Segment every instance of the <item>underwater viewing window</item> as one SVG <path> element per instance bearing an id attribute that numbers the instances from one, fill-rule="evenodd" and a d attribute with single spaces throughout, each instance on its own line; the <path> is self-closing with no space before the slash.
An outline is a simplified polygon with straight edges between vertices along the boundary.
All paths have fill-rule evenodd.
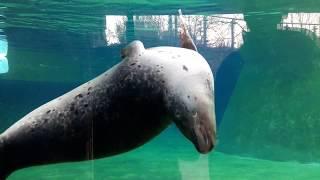
<path id="1" fill-rule="evenodd" d="M 4 35 L 0 35 L 0 74 L 7 73 L 9 71 L 8 60 L 6 57 L 8 48 L 8 43 L 5 36 Z"/>
<path id="2" fill-rule="evenodd" d="M 318 180 L 320 176 L 320 92 L 320 1 L 251 1 L 247 0 L 225 1 L 107 1 L 44 1 L 32 0 L 24 2 L 4 0 L 0 5 L 0 179 L 8 175 L 8 180 L 33 179 L 61 180 L 78 179 L 88 180 L 99 179 L 129 180 L 134 179 L 206 180 L 227 179 L 279 179 Z M 24 168 L 22 161 L 35 163 Z M 15 125 L 22 119 L 26 123 L 20 126 Z M 213 121 L 216 134 L 212 137 L 213 127 Z M 17 140 L 13 130 L 21 137 Z M 190 38 L 192 43 L 183 43 Z M 135 138 L 142 139 L 139 143 Z"/>

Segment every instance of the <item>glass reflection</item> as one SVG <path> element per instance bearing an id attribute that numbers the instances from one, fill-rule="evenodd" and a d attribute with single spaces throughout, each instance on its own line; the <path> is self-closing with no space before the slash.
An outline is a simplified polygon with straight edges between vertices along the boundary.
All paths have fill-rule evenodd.
<path id="1" fill-rule="evenodd" d="M 313 38 L 317 37 L 318 39 L 320 36 L 320 13 L 288 13 L 288 15 L 284 17 L 283 18 L 281 23 L 279 24 L 278 25 L 278 29 L 285 30 L 298 31 L 303 32 Z"/>
<path id="2" fill-rule="evenodd" d="M 8 61 L 6 57 L 8 48 L 8 43 L 5 36 L 4 35 L 0 35 L 0 74 L 7 73 L 9 70 Z"/>
<path id="3" fill-rule="evenodd" d="M 247 30 L 247 26 L 243 14 L 214 14 L 209 16 L 199 15 L 185 15 L 186 22 L 189 29 L 190 34 L 197 45 L 214 48 L 218 47 L 239 48 L 243 43 L 242 33 Z M 126 29 L 134 28 L 134 36 L 139 37 L 148 35 L 148 37 L 156 36 L 160 39 L 169 39 L 173 37 L 177 37 L 179 30 L 179 21 L 176 15 L 150 15 L 146 16 L 134 15 L 132 19 L 134 27 L 126 27 L 126 23 L 128 20 L 128 16 L 120 16 L 106 15 L 106 37 L 107 45 L 120 44 L 125 40 L 127 35 L 125 33 Z"/>
<path id="4" fill-rule="evenodd" d="M 109 15 L 107 16 L 106 17 L 106 27 L 105 32 L 107 45 L 109 46 L 115 44 L 120 44 L 120 42 L 124 42 L 122 38 L 125 32 L 126 28 L 126 23 L 128 19 L 126 16 L 119 16 Z"/>

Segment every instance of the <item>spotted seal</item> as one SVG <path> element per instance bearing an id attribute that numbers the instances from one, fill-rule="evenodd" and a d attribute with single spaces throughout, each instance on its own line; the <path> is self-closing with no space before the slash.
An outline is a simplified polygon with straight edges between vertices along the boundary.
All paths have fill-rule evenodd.
<path id="1" fill-rule="evenodd" d="M 122 61 L 104 73 L 94 79 L 47 103 L 34 110 L 15 123 L 0 135 L 0 179 L 3 179 L 15 170 L 26 167 L 51 163 L 68 162 L 102 158 L 126 152 L 144 144 L 161 132 L 173 121 L 186 137 L 192 141 L 198 151 L 202 153 L 207 153 L 214 147 L 216 134 L 215 121 L 213 88 L 213 75 L 207 62 L 197 51 L 188 33 L 182 33 L 182 47 L 155 47 L 146 49 L 141 41 L 134 41 L 121 51 Z M 183 27 L 181 31 L 187 31 Z"/>

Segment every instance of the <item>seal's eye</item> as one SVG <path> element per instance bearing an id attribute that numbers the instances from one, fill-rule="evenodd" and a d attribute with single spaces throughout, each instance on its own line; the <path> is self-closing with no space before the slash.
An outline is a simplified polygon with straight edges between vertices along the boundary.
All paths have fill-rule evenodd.
<path id="1" fill-rule="evenodd" d="M 178 112 L 175 113 L 176 118 L 178 118 L 178 120 L 181 116 L 182 115 Z"/>

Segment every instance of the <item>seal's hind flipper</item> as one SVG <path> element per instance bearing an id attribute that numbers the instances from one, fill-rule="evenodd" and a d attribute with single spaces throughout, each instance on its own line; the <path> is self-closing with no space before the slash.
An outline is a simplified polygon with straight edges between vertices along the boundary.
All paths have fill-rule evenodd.
<path id="1" fill-rule="evenodd" d="M 0 180 L 5 180 L 10 173 L 10 171 L 8 171 L 8 166 L 6 164 L 6 159 L 5 161 L 6 156 L 4 152 L 4 142 L 2 136 L 1 138 L 1 133 L 0 135 Z"/>
<path id="2" fill-rule="evenodd" d="M 178 10 L 179 14 L 180 26 L 181 27 L 180 38 L 181 47 L 183 48 L 190 49 L 196 51 L 197 51 L 197 48 L 192 39 L 187 29 L 186 24 L 183 17 L 181 10 L 181 9 Z"/>

